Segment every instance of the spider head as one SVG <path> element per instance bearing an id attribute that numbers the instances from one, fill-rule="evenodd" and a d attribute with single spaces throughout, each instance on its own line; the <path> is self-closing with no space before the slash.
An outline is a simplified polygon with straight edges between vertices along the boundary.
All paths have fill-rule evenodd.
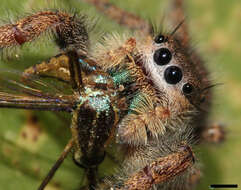
<path id="1" fill-rule="evenodd" d="M 204 102 L 206 94 L 204 94 L 203 90 L 209 83 L 206 78 L 207 73 L 202 72 L 198 61 L 193 62 L 194 58 L 192 54 L 187 53 L 185 48 L 176 38 L 171 35 L 164 35 L 160 34 L 145 44 L 146 46 L 141 49 L 143 57 L 143 66 L 146 73 L 147 78 L 151 80 L 157 91 L 160 99 L 164 99 L 168 101 L 168 104 L 172 105 L 176 112 L 185 111 L 197 111 L 201 106 Z"/>

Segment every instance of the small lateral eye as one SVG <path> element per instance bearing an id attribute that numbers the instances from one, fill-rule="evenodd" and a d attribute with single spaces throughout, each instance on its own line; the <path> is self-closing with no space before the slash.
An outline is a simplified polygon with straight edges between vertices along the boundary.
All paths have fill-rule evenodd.
<path id="1" fill-rule="evenodd" d="M 164 65 L 168 64 L 171 60 L 172 59 L 172 55 L 170 51 L 166 48 L 161 48 L 157 50 L 156 50 L 154 54 L 153 58 L 157 65 Z"/>
<path id="2" fill-rule="evenodd" d="M 159 44 L 165 42 L 166 40 L 165 36 L 164 36 L 160 34 L 161 35 L 156 36 L 154 40 L 155 43 Z"/>
<path id="3" fill-rule="evenodd" d="M 183 85 L 182 89 L 183 93 L 187 95 L 191 94 L 193 90 L 193 86 L 189 83 L 187 83 Z"/>
<path id="4" fill-rule="evenodd" d="M 176 66 L 171 66 L 167 68 L 166 69 L 164 73 L 164 77 L 167 83 L 175 85 L 173 84 L 176 84 L 182 80 L 182 76 L 183 76 L 182 72 L 180 68 Z"/>

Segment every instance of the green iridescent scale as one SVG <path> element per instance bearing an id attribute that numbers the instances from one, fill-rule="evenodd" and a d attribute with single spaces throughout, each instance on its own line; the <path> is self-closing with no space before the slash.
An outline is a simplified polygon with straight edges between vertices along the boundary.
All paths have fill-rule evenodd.
<path id="1" fill-rule="evenodd" d="M 133 82 L 134 81 L 130 74 L 128 70 L 123 68 L 112 68 L 107 71 L 110 75 L 112 78 L 115 85 L 116 86 L 128 84 Z"/>
<path id="2" fill-rule="evenodd" d="M 132 113 L 137 114 L 139 114 L 132 110 L 141 106 L 145 101 L 145 94 L 138 89 L 134 87 L 135 85 L 135 81 L 136 79 L 131 76 L 130 72 L 126 69 L 111 69 L 113 70 L 109 70 L 109 73 L 112 77 L 114 83 L 116 87 L 120 85 L 122 85 L 126 88 L 125 89 L 122 93 L 123 94 L 128 94 L 128 97 L 126 98 L 126 102 L 129 106 L 128 107 L 128 114 Z M 135 90 L 132 91 L 130 90 L 131 88 Z"/>

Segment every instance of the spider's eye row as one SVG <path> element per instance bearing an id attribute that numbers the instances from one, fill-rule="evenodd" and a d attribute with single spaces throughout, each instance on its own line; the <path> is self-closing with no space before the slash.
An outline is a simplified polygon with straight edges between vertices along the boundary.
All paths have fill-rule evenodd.
<path id="1" fill-rule="evenodd" d="M 166 69 L 164 72 L 164 77 L 167 83 L 171 84 L 173 85 L 178 83 L 182 80 L 182 76 L 183 76 L 182 72 L 180 68 L 176 66 L 171 66 L 167 68 Z"/>
<path id="2" fill-rule="evenodd" d="M 166 37 L 160 34 L 161 35 L 156 36 L 154 40 L 155 43 L 160 44 L 166 41 Z"/>
<path id="3" fill-rule="evenodd" d="M 166 48 L 161 48 L 157 50 L 156 50 L 154 54 L 154 57 L 153 58 L 157 65 L 165 65 L 169 63 L 171 61 L 172 57 L 172 53 Z"/>
<path id="4" fill-rule="evenodd" d="M 182 89 L 183 93 L 187 95 L 192 93 L 193 90 L 193 86 L 189 83 L 187 83 L 183 85 Z"/>

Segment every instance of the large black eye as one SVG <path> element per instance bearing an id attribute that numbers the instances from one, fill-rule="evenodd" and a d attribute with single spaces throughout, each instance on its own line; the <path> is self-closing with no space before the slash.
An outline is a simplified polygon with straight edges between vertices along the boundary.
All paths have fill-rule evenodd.
<path id="1" fill-rule="evenodd" d="M 183 93 L 187 95 L 192 93 L 193 90 L 193 86 L 189 83 L 187 83 L 183 85 L 182 89 Z"/>
<path id="2" fill-rule="evenodd" d="M 155 64 L 161 65 L 165 65 L 169 63 L 172 58 L 172 55 L 170 51 L 166 48 L 161 48 L 157 50 L 156 50 L 154 54 L 154 58 L 153 56 L 155 62 L 157 63 Z"/>
<path id="3" fill-rule="evenodd" d="M 167 83 L 172 84 L 176 84 L 182 80 L 182 72 L 180 68 L 176 66 L 171 66 L 167 68 L 164 73 L 164 77 Z"/>
<path id="4" fill-rule="evenodd" d="M 165 42 L 166 40 L 166 38 L 162 35 L 161 34 L 157 36 L 156 35 L 155 40 L 154 38 L 155 43 L 159 44 Z"/>

